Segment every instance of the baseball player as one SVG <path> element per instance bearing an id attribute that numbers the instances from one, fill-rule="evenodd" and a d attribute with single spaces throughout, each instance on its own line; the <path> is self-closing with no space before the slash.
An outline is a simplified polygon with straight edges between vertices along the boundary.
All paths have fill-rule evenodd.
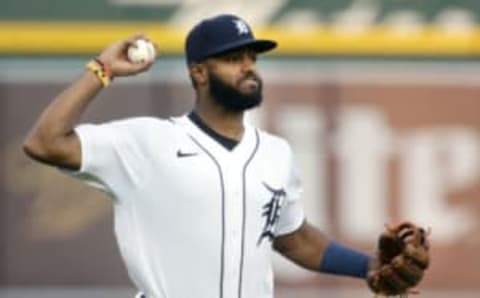
<path id="1" fill-rule="evenodd" d="M 132 75 L 146 71 L 154 62 L 154 58 L 135 65 L 126 58 L 126 50 L 140 35 L 110 45 L 99 56 L 88 63 L 84 73 L 52 101 L 39 118 L 24 142 L 24 151 L 36 160 L 68 170 L 70 174 L 106 192 L 113 201 L 116 238 L 130 277 L 139 291 L 138 297 L 155 298 L 273 298 L 273 279 L 271 255 L 274 250 L 304 268 L 315 271 L 365 279 L 373 292 L 390 295 L 405 294 L 419 282 L 428 263 L 428 244 L 425 230 L 408 223 L 390 227 L 380 238 L 377 256 L 370 256 L 329 239 L 307 222 L 299 201 L 302 191 L 291 148 L 286 141 L 253 127 L 244 121 L 244 112 L 262 104 L 262 80 L 255 64 L 257 55 L 276 48 L 276 41 L 256 39 L 247 23 L 235 15 L 221 15 L 201 21 L 188 33 L 185 49 L 187 65 L 196 97 L 194 110 L 181 117 L 162 119 L 150 117 L 132 118 L 97 125 L 89 124 L 76 125 L 77 120 L 89 104 L 102 89 L 109 85 L 114 77 Z"/>

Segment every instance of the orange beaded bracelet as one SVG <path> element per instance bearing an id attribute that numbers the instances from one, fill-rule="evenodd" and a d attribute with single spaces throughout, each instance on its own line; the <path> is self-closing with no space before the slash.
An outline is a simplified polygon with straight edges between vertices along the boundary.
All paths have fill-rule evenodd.
<path id="1" fill-rule="evenodd" d="M 95 58 L 88 62 L 85 68 L 93 72 L 101 82 L 104 87 L 108 87 L 113 80 L 113 77 L 111 69 L 105 64 L 97 58 Z"/>

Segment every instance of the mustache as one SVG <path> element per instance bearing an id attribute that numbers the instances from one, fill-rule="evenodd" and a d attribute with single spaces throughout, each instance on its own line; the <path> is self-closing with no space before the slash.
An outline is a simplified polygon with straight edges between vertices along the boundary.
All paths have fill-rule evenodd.
<path id="1" fill-rule="evenodd" d="M 259 76 L 252 72 L 250 72 L 246 74 L 238 81 L 241 82 L 242 82 L 246 80 L 251 79 L 255 81 L 260 84 L 262 83 L 262 79 Z"/>

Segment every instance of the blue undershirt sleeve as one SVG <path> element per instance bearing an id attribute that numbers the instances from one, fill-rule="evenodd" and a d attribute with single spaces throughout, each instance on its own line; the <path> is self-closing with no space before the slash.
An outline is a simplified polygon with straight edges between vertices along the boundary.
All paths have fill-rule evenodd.
<path id="1" fill-rule="evenodd" d="M 333 241 L 332 240 L 325 250 L 319 269 L 320 272 L 325 273 L 362 278 L 366 278 L 370 263 L 371 257 L 363 253 L 359 252 Z"/>

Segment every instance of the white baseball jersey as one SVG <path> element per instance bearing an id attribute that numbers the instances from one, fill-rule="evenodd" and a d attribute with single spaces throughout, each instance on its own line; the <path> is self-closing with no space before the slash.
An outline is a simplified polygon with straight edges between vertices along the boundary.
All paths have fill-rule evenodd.
<path id="1" fill-rule="evenodd" d="M 82 156 L 81 169 L 73 175 L 106 191 L 114 200 L 115 232 L 120 250 L 127 267 L 129 275 L 136 286 L 148 298 L 269 298 L 273 297 L 273 279 L 271 259 L 273 237 L 290 233 L 299 228 L 305 217 L 298 201 L 302 189 L 296 175 L 290 147 L 283 139 L 267 134 L 247 125 L 242 139 L 232 151 L 228 150 L 195 125 L 187 116 L 165 120 L 150 118 L 135 118 L 98 125 L 85 124 L 75 128 L 81 142 Z"/>

